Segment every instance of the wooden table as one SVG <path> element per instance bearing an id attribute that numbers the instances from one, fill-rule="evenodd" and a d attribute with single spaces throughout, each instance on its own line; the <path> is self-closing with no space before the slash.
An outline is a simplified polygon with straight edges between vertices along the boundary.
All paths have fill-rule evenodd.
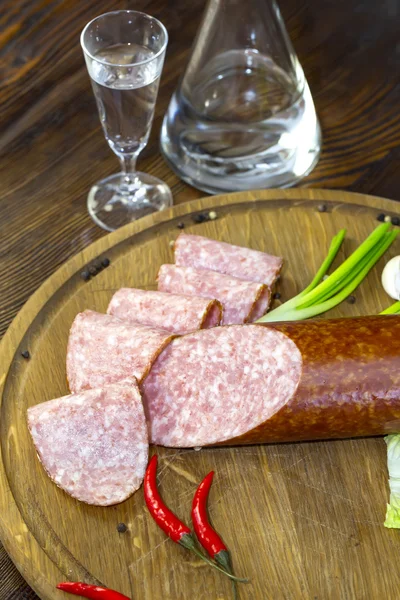
<path id="1" fill-rule="evenodd" d="M 97 14 L 118 8 L 137 8 L 153 14 L 162 20 L 170 32 L 170 40 L 151 139 L 139 160 L 139 168 L 158 176 L 170 184 L 176 204 L 203 195 L 179 180 L 166 165 L 160 155 L 158 141 L 161 120 L 185 63 L 204 5 L 204 0 L 139 0 L 135 3 L 102 0 L 81 2 L 72 0 L 3 0 L 0 15 L 0 156 L 0 263 L 3 271 L 0 280 L 0 334 L 4 333 L 11 320 L 34 290 L 67 259 L 105 233 L 90 220 L 86 208 L 86 192 L 96 180 L 116 171 L 118 165 L 103 138 L 79 43 L 79 32 L 87 21 Z M 324 144 L 320 163 L 302 185 L 353 190 L 400 200 L 400 89 L 398 83 L 400 56 L 397 3 L 391 0 L 377 6 L 375 1 L 345 0 L 308 1 L 280 0 L 281 9 L 293 42 L 310 84 L 322 125 Z M 29 599 L 37 598 L 18 573 L 0 545 L 0 600 Z"/>

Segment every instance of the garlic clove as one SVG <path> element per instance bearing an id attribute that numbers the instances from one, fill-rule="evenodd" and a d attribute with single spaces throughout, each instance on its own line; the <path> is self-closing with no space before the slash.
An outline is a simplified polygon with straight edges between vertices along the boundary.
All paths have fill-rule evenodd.
<path id="1" fill-rule="evenodd" d="M 383 270 L 381 279 L 383 288 L 390 297 L 396 300 L 400 300 L 400 255 L 391 259 L 385 266 Z"/>

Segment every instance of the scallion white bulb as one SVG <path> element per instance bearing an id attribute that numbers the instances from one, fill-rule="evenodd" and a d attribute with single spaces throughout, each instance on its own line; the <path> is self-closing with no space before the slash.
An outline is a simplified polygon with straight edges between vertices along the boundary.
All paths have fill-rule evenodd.
<path id="1" fill-rule="evenodd" d="M 382 283 L 383 287 L 388 295 L 392 298 L 396 300 L 400 300 L 400 255 L 391 259 L 386 265 L 382 273 Z"/>

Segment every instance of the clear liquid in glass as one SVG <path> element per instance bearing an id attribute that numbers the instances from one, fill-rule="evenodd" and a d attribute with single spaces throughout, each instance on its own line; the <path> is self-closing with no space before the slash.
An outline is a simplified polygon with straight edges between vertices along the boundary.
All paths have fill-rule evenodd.
<path id="1" fill-rule="evenodd" d="M 157 60 L 140 65 L 136 63 L 154 58 L 154 53 L 149 49 L 137 44 L 117 44 L 101 50 L 96 53 L 89 72 L 102 126 L 108 143 L 116 154 L 137 154 L 146 146 L 151 128 L 161 72 Z M 120 69 L 97 61 L 102 60 L 115 65 L 121 65 Z M 122 66 L 131 64 L 135 66 Z"/>
<path id="2" fill-rule="evenodd" d="M 120 163 L 120 171 L 102 178 L 91 186 L 87 200 L 88 211 L 94 222 L 109 232 L 145 216 L 172 206 L 172 194 L 167 184 L 149 173 L 136 170 L 136 159 L 146 145 L 150 133 L 159 84 L 168 40 L 168 32 L 162 23 L 150 15 L 132 10 L 116 10 L 94 17 L 82 30 L 80 41 L 95 97 L 102 127 L 107 141 Z"/>
<path id="3" fill-rule="evenodd" d="M 226 50 L 214 56 L 196 76 L 195 81 L 185 78 L 173 97 L 164 120 L 161 138 L 161 145 L 164 155 L 179 175 L 197 187 L 211 193 L 267 187 L 283 187 L 294 183 L 312 169 L 319 156 L 320 146 L 320 131 L 311 95 L 300 66 L 297 61 L 293 78 L 270 58 L 254 49 Z"/>

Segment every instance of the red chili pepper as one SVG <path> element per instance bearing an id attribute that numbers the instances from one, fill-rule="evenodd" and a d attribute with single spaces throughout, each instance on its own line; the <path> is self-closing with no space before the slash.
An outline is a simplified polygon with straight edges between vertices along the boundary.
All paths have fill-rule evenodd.
<path id="1" fill-rule="evenodd" d="M 102 587 L 87 584 L 80 582 L 62 582 L 57 585 L 56 588 L 71 594 L 77 595 L 94 600 L 130 600 L 128 597 L 116 591 Z"/>
<path id="2" fill-rule="evenodd" d="M 207 508 L 207 504 L 209 493 L 213 479 L 214 473 L 212 470 L 202 481 L 195 492 L 192 505 L 192 520 L 197 538 L 203 547 L 213 559 L 217 561 L 228 573 L 232 574 L 232 566 L 229 551 L 220 537 L 211 525 L 208 519 Z M 236 597 L 236 588 L 234 587 L 235 599 Z"/>
<path id="3" fill-rule="evenodd" d="M 192 519 L 195 532 L 201 544 L 212 558 L 218 559 L 220 552 L 228 552 L 227 548 L 221 538 L 212 527 L 208 520 L 207 509 L 207 502 L 209 493 L 213 479 L 214 473 L 212 470 L 202 481 L 198 487 L 194 496 L 192 506 Z"/>
<path id="4" fill-rule="evenodd" d="M 157 455 L 153 455 L 148 465 L 144 480 L 144 495 L 146 504 L 152 517 L 162 530 L 175 542 L 192 551 L 209 565 L 228 576 L 230 578 L 239 581 L 248 581 L 246 580 L 237 578 L 211 561 L 202 553 L 198 549 L 195 544 L 195 540 L 191 531 L 164 503 L 158 491 L 156 478 L 157 470 Z"/>
<path id="5" fill-rule="evenodd" d="M 149 462 L 145 475 L 144 482 L 144 491 L 145 501 L 151 515 L 160 528 L 176 543 L 182 543 L 182 537 L 191 534 L 190 530 L 185 524 L 181 522 L 175 514 L 170 510 L 166 506 L 163 502 L 157 488 L 156 476 L 157 472 L 157 455 L 154 455 Z"/>

